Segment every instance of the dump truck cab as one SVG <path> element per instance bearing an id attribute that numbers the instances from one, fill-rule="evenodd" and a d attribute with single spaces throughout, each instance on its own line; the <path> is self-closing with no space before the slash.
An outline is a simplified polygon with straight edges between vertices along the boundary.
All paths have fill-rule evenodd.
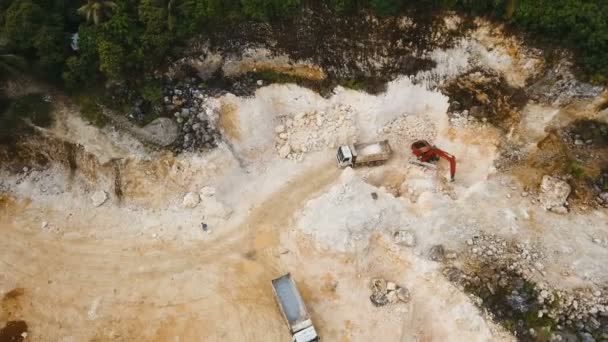
<path id="1" fill-rule="evenodd" d="M 351 145 L 343 145 L 338 148 L 337 155 L 337 162 L 339 166 L 339 167 L 344 168 L 350 166 L 352 166 L 354 162 L 354 156 L 353 152 L 354 148 L 351 148 Z"/>

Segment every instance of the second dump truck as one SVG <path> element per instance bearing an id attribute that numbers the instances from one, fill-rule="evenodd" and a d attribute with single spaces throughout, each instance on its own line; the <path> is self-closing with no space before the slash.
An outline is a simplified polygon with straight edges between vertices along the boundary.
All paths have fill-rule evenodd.
<path id="1" fill-rule="evenodd" d="M 342 168 L 349 167 L 354 167 L 371 165 L 375 165 L 383 163 L 389 159 L 392 153 L 392 150 L 387 140 L 378 142 L 357 144 L 351 145 L 344 145 L 339 147 L 337 153 L 337 160 L 338 166 Z"/>
<path id="2" fill-rule="evenodd" d="M 292 337 L 292 342 L 317 342 L 320 340 L 313 325 L 312 321 L 300 294 L 290 274 L 289 273 L 271 281 L 275 295 L 283 316 L 289 327 Z"/>

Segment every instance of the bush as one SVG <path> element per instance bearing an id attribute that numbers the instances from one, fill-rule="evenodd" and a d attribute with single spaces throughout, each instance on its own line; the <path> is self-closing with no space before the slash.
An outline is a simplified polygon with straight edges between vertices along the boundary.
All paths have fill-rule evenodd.
<path id="1" fill-rule="evenodd" d="M 152 81 L 146 81 L 141 89 L 141 97 L 148 102 L 153 106 L 158 106 L 162 104 L 163 93 L 163 89 L 162 84 L 158 81 L 150 80 Z"/>
<path id="2" fill-rule="evenodd" d="M 97 127 L 102 127 L 106 125 L 109 121 L 107 117 L 103 113 L 102 108 L 97 104 L 98 99 L 94 97 L 85 95 L 81 95 L 76 98 L 76 102 L 80 109 L 80 113 L 83 118 L 91 124 Z"/>

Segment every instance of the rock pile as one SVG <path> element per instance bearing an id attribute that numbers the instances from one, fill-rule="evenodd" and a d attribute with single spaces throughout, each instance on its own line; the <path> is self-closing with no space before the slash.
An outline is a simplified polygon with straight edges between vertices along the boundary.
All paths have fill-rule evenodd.
<path id="1" fill-rule="evenodd" d="M 408 148 L 414 142 L 418 140 L 434 141 L 437 133 L 435 125 L 429 117 L 421 115 L 403 115 L 390 122 L 382 128 L 378 130 L 378 134 L 385 134 L 393 147 Z"/>
<path id="2" fill-rule="evenodd" d="M 370 281 L 370 286 L 372 293 L 370 297 L 370 301 L 376 306 L 384 306 L 388 304 L 393 304 L 398 302 L 407 303 L 411 300 L 411 296 L 408 289 L 400 286 L 393 282 L 387 281 L 382 278 L 375 278 Z"/>
<path id="3" fill-rule="evenodd" d="M 577 79 L 573 72 L 573 66 L 570 58 L 566 56 L 558 63 L 556 67 L 548 68 L 547 73 L 534 84 L 529 87 L 528 92 L 531 93 L 533 98 L 538 99 L 542 99 L 557 106 L 565 105 L 576 99 L 588 98 L 596 98 L 604 91 L 603 87 L 582 82 Z"/>
<path id="4" fill-rule="evenodd" d="M 530 338 L 534 340 L 540 335 L 551 336 L 551 341 L 566 341 L 574 335 L 585 341 L 608 340 L 608 298 L 605 294 L 608 289 L 590 289 L 556 290 L 543 283 L 535 282 L 535 274 L 544 272 L 544 255 L 536 247 L 519 243 L 515 244 L 490 235 L 481 235 L 467 241 L 470 253 L 469 258 L 474 265 L 468 272 L 450 266 L 443 269 L 446 277 L 477 297 L 479 305 L 489 310 L 492 315 L 515 331 L 518 338 L 525 340 Z"/>
<path id="5" fill-rule="evenodd" d="M 165 95 L 163 101 L 166 112 L 172 113 L 180 129 L 180 137 L 178 147 L 187 150 L 192 150 L 204 148 L 209 149 L 216 147 L 220 138 L 220 134 L 217 125 L 219 117 L 219 112 L 217 106 L 209 101 L 209 97 L 205 94 L 203 85 L 195 86 L 192 81 L 175 86 L 168 87 L 165 91 Z"/>
<path id="6" fill-rule="evenodd" d="M 355 143 L 357 131 L 354 121 L 355 112 L 353 108 L 349 106 L 339 105 L 330 108 L 325 111 L 302 112 L 292 117 L 286 117 L 281 119 L 281 123 L 275 128 L 275 146 L 278 153 L 281 158 L 296 160 L 301 160 L 304 153 L 320 150 L 330 147 L 335 148 L 343 144 Z"/>
<path id="7" fill-rule="evenodd" d="M 542 207 L 553 212 L 563 214 L 567 213 L 568 211 L 566 207 L 568 197 L 571 191 L 571 186 L 566 182 L 557 178 L 546 175 L 542 178 L 540 189 L 540 200 Z"/>

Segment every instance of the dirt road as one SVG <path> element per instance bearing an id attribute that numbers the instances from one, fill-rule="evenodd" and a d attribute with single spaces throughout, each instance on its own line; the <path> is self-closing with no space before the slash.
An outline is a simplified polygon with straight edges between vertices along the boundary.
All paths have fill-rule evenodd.
<path id="1" fill-rule="evenodd" d="M 187 340 L 197 339 L 212 340 L 273 340 L 288 339 L 287 331 L 276 309 L 269 284 L 269 279 L 289 270 L 275 255 L 281 231 L 287 228 L 292 215 L 303 201 L 329 184 L 339 174 L 335 168 L 324 165 L 287 183 L 267 200 L 254 208 L 242 226 L 212 243 L 203 242 L 187 246 L 170 242 L 150 243 L 116 238 L 101 241 L 82 236 L 58 239 L 47 234 L 24 231 L 21 227 L 39 225 L 41 216 L 50 222 L 66 213 L 4 198 L 0 226 L 3 236 L 1 244 L 2 254 L 3 293 L 13 288 L 24 288 L 23 294 L 7 303 L 2 319 L 22 319 L 29 323 L 32 338 L 56 340 L 70 336 L 77 340 L 171 340 L 175 335 Z M 121 221 L 120 215 L 99 217 L 92 212 L 84 213 L 83 217 L 71 217 L 70 225 L 101 229 Z"/>

